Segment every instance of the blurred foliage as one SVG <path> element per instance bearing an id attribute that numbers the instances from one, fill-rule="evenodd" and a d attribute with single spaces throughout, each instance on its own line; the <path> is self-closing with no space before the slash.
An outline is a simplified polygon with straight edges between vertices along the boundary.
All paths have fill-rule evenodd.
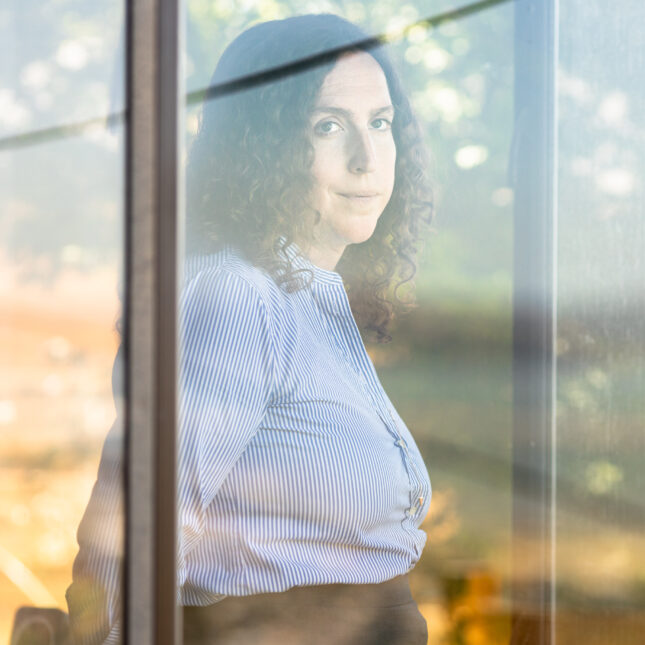
<path id="1" fill-rule="evenodd" d="M 55 136 L 44 144 L 22 147 L 18 145 L 0 150 L 0 258 L 11 262 L 21 279 L 50 284 L 64 268 L 86 272 L 117 262 L 122 254 L 123 232 L 123 169 L 124 147 L 122 124 L 107 130 L 100 122 L 75 136 Z M 0 139 L 101 118 L 124 109 L 123 5 L 119 2 L 107 1 L 88 4 L 77 0 L 26 1 L 5 6 L 0 12 L 0 32 L 2 36 L 2 53 L 0 67 Z"/>

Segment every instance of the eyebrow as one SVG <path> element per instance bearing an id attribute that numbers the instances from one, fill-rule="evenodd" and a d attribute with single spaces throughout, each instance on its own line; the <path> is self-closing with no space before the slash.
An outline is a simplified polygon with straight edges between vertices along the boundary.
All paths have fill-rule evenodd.
<path id="1" fill-rule="evenodd" d="M 313 113 L 320 113 L 318 112 L 336 114 L 347 117 L 355 116 L 353 112 L 340 107 L 330 106 L 323 106 L 325 105 L 314 108 Z M 371 110 L 370 115 L 375 116 L 380 114 L 389 112 L 394 113 L 394 108 L 392 104 Z"/>

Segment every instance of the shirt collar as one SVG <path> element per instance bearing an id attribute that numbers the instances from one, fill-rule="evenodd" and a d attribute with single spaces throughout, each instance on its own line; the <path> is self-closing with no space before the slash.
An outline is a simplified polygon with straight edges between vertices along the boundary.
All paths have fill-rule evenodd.
<path id="1" fill-rule="evenodd" d="M 314 264 L 304 256 L 297 243 L 293 242 L 280 250 L 278 254 L 283 254 L 291 263 L 294 268 L 309 271 L 313 274 L 314 283 L 330 284 L 343 286 L 343 281 L 342 277 L 339 273 L 321 268 Z M 284 236 L 280 238 L 281 246 L 287 240 Z"/>

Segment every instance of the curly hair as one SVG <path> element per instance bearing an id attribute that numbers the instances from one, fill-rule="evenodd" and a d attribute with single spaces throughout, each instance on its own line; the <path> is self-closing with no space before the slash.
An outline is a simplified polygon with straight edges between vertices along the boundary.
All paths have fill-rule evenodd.
<path id="1" fill-rule="evenodd" d="M 319 216 L 307 202 L 312 185 L 313 148 L 306 128 L 322 82 L 341 55 L 354 51 L 367 51 L 379 64 L 385 74 L 395 113 L 392 130 L 397 152 L 394 191 L 369 240 L 346 248 L 336 270 L 343 276 L 352 310 L 360 329 L 382 342 L 390 339 L 387 330 L 396 306 L 405 307 L 412 304 L 411 298 L 400 299 L 396 291 L 413 279 L 416 271 L 415 258 L 424 224 L 429 223 L 433 212 L 432 194 L 428 179 L 427 158 L 420 130 L 399 80 L 382 47 L 351 22 L 330 14 L 304 15 L 258 24 L 243 32 L 225 50 L 211 79 L 211 88 L 227 89 L 204 103 L 198 132 L 190 150 L 187 168 L 187 253 L 211 252 L 225 245 L 232 245 L 289 290 L 303 288 L 311 277 L 296 269 L 284 250 L 294 242 L 307 244 Z"/>

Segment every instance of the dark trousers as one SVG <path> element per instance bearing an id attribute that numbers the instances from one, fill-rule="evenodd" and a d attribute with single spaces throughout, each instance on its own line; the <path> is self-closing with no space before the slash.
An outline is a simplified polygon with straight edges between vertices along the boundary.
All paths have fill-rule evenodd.
<path id="1" fill-rule="evenodd" d="M 203 607 L 184 607 L 184 645 L 427 645 L 427 625 L 411 595 L 407 575 L 379 584 L 357 585 L 328 585 L 309 587 L 298 587 L 285 592 L 241 597 L 228 597 L 216 604 Z"/>

